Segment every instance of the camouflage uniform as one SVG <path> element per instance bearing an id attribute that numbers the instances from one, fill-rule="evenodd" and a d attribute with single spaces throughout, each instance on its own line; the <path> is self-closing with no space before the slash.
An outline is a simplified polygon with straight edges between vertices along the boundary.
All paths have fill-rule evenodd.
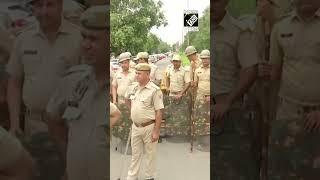
<path id="1" fill-rule="evenodd" d="M 212 165 L 213 179 L 220 180 L 238 179 L 241 180 L 256 180 L 259 176 L 259 165 L 255 160 L 253 148 L 253 138 L 252 125 L 249 119 L 245 117 L 245 112 L 242 108 L 242 100 L 240 99 L 233 103 L 230 109 L 226 113 L 223 118 L 223 124 L 213 124 L 212 133 L 212 145 L 213 161 Z M 214 46 L 213 76 L 214 92 L 213 96 L 221 96 L 229 94 L 236 85 L 238 83 L 240 68 L 247 68 L 252 67 L 257 64 L 257 56 L 252 34 L 248 26 L 235 19 L 227 13 L 222 20 L 213 30 L 216 38 Z"/>
<path id="2" fill-rule="evenodd" d="M 286 179 L 295 180 L 311 180 L 320 178 L 320 144 L 318 143 L 320 136 L 319 131 L 310 132 L 304 129 L 306 115 L 312 111 L 320 111 L 319 83 L 318 79 L 319 73 L 319 41 L 318 34 L 320 26 L 320 10 L 319 10 L 306 23 L 299 17 L 296 11 L 286 18 L 276 24 L 273 29 L 271 37 L 271 50 L 270 55 L 271 65 L 282 65 L 281 84 L 279 93 L 280 99 L 279 105 L 277 111 L 276 120 L 272 121 L 269 144 L 269 158 L 268 175 L 270 180 Z"/>

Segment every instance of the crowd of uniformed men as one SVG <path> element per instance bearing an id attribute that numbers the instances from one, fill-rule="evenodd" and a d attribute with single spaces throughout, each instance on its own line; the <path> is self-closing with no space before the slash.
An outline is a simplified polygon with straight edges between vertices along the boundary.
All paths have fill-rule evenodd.
<path id="1" fill-rule="evenodd" d="M 149 63 L 149 54 L 146 52 L 139 52 L 136 57 L 137 65 L 134 63 L 130 52 L 124 52 L 119 55 L 119 62 L 122 68 L 113 73 L 111 70 L 110 75 L 112 86 L 110 94 L 113 104 L 117 106 L 121 113 L 121 120 L 113 126 L 112 134 L 116 137 L 120 138 L 120 144 L 117 149 L 122 148 L 127 142 L 129 137 L 131 137 L 132 161 L 129 170 L 127 179 L 129 180 L 137 178 L 144 146 L 148 164 L 145 176 L 150 179 L 155 178 L 156 174 L 155 169 L 156 144 L 158 143 L 161 129 L 166 137 L 183 137 L 189 139 L 194 139 L 199 150 L 205 151 L 209 151 L 210 147 L 209 137 L 210 133 L 210 65 L 210 54 L 209 50 L 204 50 L 199 54 L 194 46 L 189 46 L 185 49 L 185 53 L 190 63 L 190 66 L 182 66 L 182 59 L 179 54 L 175 54 L 170 58 L 171 62 L 162 73 L 155 64 Z"/>
<path id="2" fill-rule="evenodd" d="M 81 6 L 73 12 L 65 12 L 63 5 L 63 0 L 29 0 L 25 2 L 32 6 L 32 13 L 37 21 L 24 27 L 12 31 L 8 29 L 1 29 L 0 51 L 1 61 L 1 92 L 0 163 L 0 180 L 14 179 L 25 180 L 105 180 L 110 179 L 107 164 L 108 160 L 109 144 L 106 137 L 110 132 L 108 119 L 107 104 L 107 83 L 106 79 L 108 60 L 107 52 L 109 47 L 109 6 L 107 1 L 87 0 L 85 6 Z"/>
<path id="3" fill-rule="evenodd" d="M 213 57 L 212 74 L 213 93 L 211 97 L 215 99 L 215 105 L 212 106 L 211 153 L 212 160 L 211 165 L 212 179 L 221 180 L 241 179 L 248 180 L 264 179 L 275 180 L 314 180 L 320 178 L 319 152 L 320 148 L 318 141 L 320 134 L 320 99 L 318 77 L 320 73 L 319 65 L 320 59 L 319 49 L 320 11 L 320 0 L 257 0 L 256 15 L 250 16 L 233 17 L 227 7 L 230 0 L 216 0 L 211 3 L 211 32 L 213 36 L 211 43 Z"/>
<path id="4" fill-rule="evenodd" d="M 131 55 L 127 52 L 120 54 L 119 59 L 122 69 L 112 75 L 110 95 L 113 103 L 110 102 L 112 134 L 126 142 L 129 136 L 131 140 L 132 159 L 127 178 L 128 180 L 137 178 L 140 167 L 142 153 L 146 152 L 147 162 L 145 173 L 146 179 L 154 179 L 156 170 L 155 161 L 156 150 L 161 130 L 168 136 L 190 136 L 193 144 L 194 138 L 200 151 L 209 149 L 208 135 L 211 134 L 212 178 L 217 180 L 250 179 L 312 180 L 320 178 L 320 143 L 318 143 L 320 127 L 320 101 L 318 80 L 319 70 L 319 58 L 320 0 L 259 0 L 255 18 L 245 17 L 237 19 L 231 16 L 227 9 L 228 0 L 217 0 L 212 2 L 211 30 L 214 36 L 210 42 L 213 50 L 211 83 L 214 88 L 210 97 L 210 52 L 204 49 L 199 55 L 193 46 L 187 47 L 185 51 L 190 63 L 190 67 L 182 67 L 180 55 L 174 55 L 171 60 L 172 64 L 163 73 L 159 73 L 154 65 L 148 63 L 148 53 L 144 52 L 138 53 L 139 64 L 135 65 L 131 62 Z M 106 102 L 102 100 L 107 98 L 105 77 L 107 64 L 106 50 L 109 43 L 107 11 L 105 6 L 92 6 L 84 12 L 76 25 L 62 16 L 62 0 L 30 0 L 38 23 L 25 29 L 13 41 L 11 33 L 1 31 L 1 69 L 6 71 L 1 71 L 1 102 L 7 97 L 8 105 L 9 133 L 0 128 L 0 179 L 26 179 L 31 176 L 36 179 L 68 179 L 72 180 L 109 179 L 104 168 L 107 160 L 106 153 L 109 149 L 105 137 L 109 124 L 100 118 L 106 115 Z M 212 108 L 211 121 L 213 128 L 209 130 L 209 111 L 210 103 Z M 21 116 L 25 123 L 20 124 Z"/>

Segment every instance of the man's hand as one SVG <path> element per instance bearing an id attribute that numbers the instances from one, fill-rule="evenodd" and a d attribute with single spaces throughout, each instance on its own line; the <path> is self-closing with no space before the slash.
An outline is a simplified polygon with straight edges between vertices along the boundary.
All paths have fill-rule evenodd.
<path id="1" fill-rule="evenodd" d="M 320 132 L 320 111 L 316 110 L 318 111 L 312 111 L 306 115 L 304 122 L 304 129 L 309 132 Z"/>
<path id="2" fill-rule="evenodd" d="M 180 100 L 182 96 L 182 94 L 180 93 L 178 94 L 174 97 L 176 101 L 177 100 Z"/>
<path id="3" fill-rule="evenodd" d="M 270 79 L 271 75 L 271 71 L 272 67 L 270 64 L 266 63 L 259 63 L 258 66 L 258 75 L 260 78 L 269 79 Z"/>
<path id="4" fill-rule="evenodd" d="M 20 127 L 12 127 L 9 129 L 9 133 L 15 136 L 23 134 L 23 132 Z"/>
<path id="5" fill-rule="evenodd" d="M 158 141 L 160 134 L 160 130 L 158 130 L 154 129 L 152 133 L 152 137 L 151 137 L 152 139 L 152 143 Z"/>
<path id="6" fill-rule="evenodd" d="M 205 99 L 206 102 L 209 103 L 210 103 L 210 96 L 206 96 Z"/>
<path id="7" fill-rule="evenodd" d="M 193 81 L 190 82 L 190 87 L 193 88 L 197 87 L 196 86 L 196 83 Z"/>
<path id="8" fill-rule="evenodd" d="M 217 123 L 222 120 L 225 114 L 229 109 L 231 105 L 231 103 L 227 102 L 219 102 L 221 103 L 217 103 L 215 106 L 214 104 L 213 111 L 214 122 Z"/>

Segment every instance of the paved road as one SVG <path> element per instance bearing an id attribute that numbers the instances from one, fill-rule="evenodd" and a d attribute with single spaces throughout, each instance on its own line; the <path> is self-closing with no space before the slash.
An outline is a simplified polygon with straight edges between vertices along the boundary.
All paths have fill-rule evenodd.
<path id="1" fill-rule="evenodd" d="M 210 180 L 210 152 L 201 152 L 196 150 L 192 153 L 189 152 L 190 145 L 188 142 L 178 143 L 167 142 L 164 138 L 162 142 L 158 144 L 158 158 L 157 162 L 158 170 L 158 175 L 157 180 Z M 119 176 L 120 169 L 123 155 L 118 152 L 114 150 L 111 150 L 110 155 L 110 161 L 111 167 L 110 171 L 111 175 L 111 180 L 116 180 Z M 123 174 L 121 180 L 125 180 L 125 179 L 131 156 L 126 156 L 127 163 L 123 169 Z M 143 167 L 142 169 L 139 180 L 143 180 Z"/>

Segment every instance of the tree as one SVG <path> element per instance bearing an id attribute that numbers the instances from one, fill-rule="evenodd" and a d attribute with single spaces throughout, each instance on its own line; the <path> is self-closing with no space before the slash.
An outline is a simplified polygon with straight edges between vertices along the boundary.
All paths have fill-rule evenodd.
<path id="1" fill-rule="evenodd" d="M 195 32 L 188 32 L 185 37 L 184 39 L 185 39 L 183 43 L 180 48 L 180 51 L 184 51 L 185 49 L 188 45 L 188 37 L 189 39 L 189 44 L 194 46 L 198 51 L 205 49 L 210 49 L 210 7 L 207 7 L 204 11 L 204 12 L 203 16 L 199 18 L 199 27 L 198 25 L 199 31 Z"/>
<path id="2" fill-rule="evenodd" d="M 130 51 L 133 55 L 140 51 L 145 51 L 145 43 L 151 41 L 155 40 L 157 39 L 149 34 L 150 29 L 155 26 L 158 27 L 162 25 L 166 25 L 167 23 L 163 13 L 161 10 L 162 3 L 161 1 L 147 0 L 115 0 L 111 2 L 110 10 L 111 30 L 111 52 L 118 54 L 125 51 Z"/>

